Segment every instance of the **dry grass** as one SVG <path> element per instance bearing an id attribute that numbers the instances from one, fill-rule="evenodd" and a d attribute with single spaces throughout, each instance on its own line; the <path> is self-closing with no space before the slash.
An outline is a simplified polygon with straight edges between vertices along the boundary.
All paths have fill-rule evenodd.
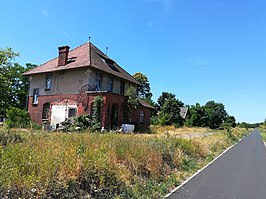
<path id="1" fill-rule="evenodd" d="M 152 125 L 151 130 L 154 134 L 168 134 L 172 135 L 181 134 L 198 133 L 201 133 L 212 132 L 214 131 L 208 128 L 198 127 L 188 127 L 176 128 L 173 126 L 153 126 Z"/>
<path id="2" fill-rule="evenodd" d="M 142 197 L 156 198 L 160 197 L 166 193 L 181 180 L 203 165 L 217 154 L 232 144 L 231 140 L 222 132 L 218 132 L 210 136 L 198 137 L 191 139 L 178 138 L 176 135 L 180 134 L 209 132 L 209 129 L 190 128 L 176 129 L 172 127 L 168 127 L 164 129 L 159 127 L 156 134 L 150 135 L 101 134 L 77 133 L 68 134 L 62 133 L 45 133 L 38 131 L 15 129 L 8 133 L 2 132 L 3 136 L 9 136 L 13 134 L 19 134 L 24 138 L 15 142 L 11 142 L 0 148 L 0 192 L 6 193 L 6 190 L 18 189 L 13 196 L 28 197 L 32 188 L 35 188 L 39 197 L 48 197 L 53 198 L 53 194 L 57 194 L 58 197 L 66 197 L 66 194 L 76 194 L 71 197 L 81 197 L 84 192 L 92 197 L 106 197 L 106 194 L 111 194 L 110 197 L 118 197 L 123 198 L 127 196 L 137 198 Z M 235 129 L 232 133 L 238 137 L 243 134 L 243 130 Z"/>

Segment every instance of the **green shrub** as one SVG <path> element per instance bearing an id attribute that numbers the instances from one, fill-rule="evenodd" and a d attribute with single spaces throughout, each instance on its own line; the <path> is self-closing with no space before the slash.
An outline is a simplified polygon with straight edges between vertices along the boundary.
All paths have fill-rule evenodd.
<path id="1" fill-rule="evenodd" d="M 7 119 L 6 123 L 9 128 L 17 127 L 20 128 L 24 128 L 29 127 L 30 121 L 29 113 L 25 110 L 19 109 L 20 108 L 11 107 L 10 109 L 6 110 L 6 112 L 8 120 Z"/>
<path id="2" fill-rule="evenodd" d="M 91 130 L 94 131 L 99 131 L 101 128 L 101 109 L 103 105 L 103 101 L 104 102 L 102 97 L 100 96 L 96 96 L 93 101 L 92 115 L 92 119 Z"/>

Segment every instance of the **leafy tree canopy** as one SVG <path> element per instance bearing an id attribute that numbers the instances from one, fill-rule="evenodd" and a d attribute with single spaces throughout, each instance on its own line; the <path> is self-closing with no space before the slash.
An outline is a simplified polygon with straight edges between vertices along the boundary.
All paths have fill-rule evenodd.
<path id="1" fill-rule="evenodd" d="M 148 79 L 147 76 L 139 72 L 136 73 L 132 76 L 141 84 L 138 89 L 137 92 L 138 97 L 143 99 L 146 100 L 144 99 L 148 99 L 150 100 L 152 96 L 152 94 L 150 90 L 151 90 L 150 88 L 150 84 Z M 148 100 L 147 102 L 149 102 Z"/>
<path id="2" fill-rule="evenodd" d="M 209 127 L 213 129 L 218 128 L 220 127 L 224 120 L 227 116 L 227 113 L 223 104 L 221 103 L 215 103 L 214 101 L 210 101 L 206 103 L 204 107 L 206 114 L 208 118 L 208 122 L 207 123 Z"/>
<path id="3" fill-rule="evenodd" d="M 160 111 L 161 109 L 165 103 L 168 99 L 175 99 L 177 102 L 179 106 L 179 107 L 183 107 L 184 105 L 185 104 L 181 101 L 175 98 L 175 94 L 174 94 L 167 92 L 162 92 L 162 93 L 159 97 L 157 101 L 157 107 Z"/>
<path id="4" fill-rule="evenodd" d="M 0 79 L 1 83 L 0 92 L 0 116 L 5 118 L 6 114 L 6 109 L 10 109 L 12 107 L 20 108 L 21 109 L 25 109 L 26 105 L 27 94 L 28 90 L 29 82 L 27 77 L 22 76 L 22 74 L 32 68 L 36 67 L 36 65 L 32 64 L 26 64 L 26 68 L 22 66 L 17 63 L 13 63 L 14 58 L 19 55 L 19 54 L 15 52 L 10 48 L 5 48 L 7 49 L 0 49 Z"/>
<path id="5" fill-rule="evenodd" d="M 134 87 L 130 87 L 127 91 L 126 95 L 128 98 L 128 100 L 127 101 L 129 110 L 133 110 L 137 108 L 138 104 L 138 98 L 136 89 Z"/>
<path id="6" fill-rule="evenodd" d="M 163 92 L 159 97 L 156 105 L 159 111 L 159 123 L 162 125 L 171 125 L 180 126 L 183 124 L 183 120 L 180 115 L 180 107 L 184 106 L 184 103 L 177 99 L 176 99 L 174 94 L 166 92 Z"/>
<path id="7" fill-rule="evenodd" d="M 236 127 L 236 120 L 234 116 L 227 116 L 224 121 L 224 124 L 230 127 Z"/>
<path id="8" fill-rule="evenodd" d="M 195 104 L 197 105 L 193 105 L 189 107 L 189 116 L 186 121 L 186 125 L 191 126 L 202 127 L 207 126 L 207 116 L 203 106 L 202 106 L 198 103 Z"/>

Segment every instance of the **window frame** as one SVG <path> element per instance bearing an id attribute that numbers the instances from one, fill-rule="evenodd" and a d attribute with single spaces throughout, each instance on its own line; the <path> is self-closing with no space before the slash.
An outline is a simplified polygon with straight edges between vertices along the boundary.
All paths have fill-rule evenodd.
<path id="1" fill-rule="evenodd" d="M 71 117 L 75 117 L 77 114 L 77 108 L 73 107 L 69 107 L 68 110 L 68 118 Z M 70 110 L 74 110 L 75 111 L 73 115 L 72 113 L 70 116 Z"/>
<path id="2" fill-rule="evenodd" d="M 52 75 L 53 74 L 50 73 L 46 74 L 46 80 L 45 85 L 46 83 L 45 88 L 46 86 L 45 90 L 50 90 L 52 86 Z"/>
<path id="3" fill-rule="evenodd" d="M 125 81 L 124 80 L 120 80 L 120 94 L 123 95 L 125 94 Z"/>
<path id="4" fill-rule="evenodd" d="M 43 104 L 42 116 L 42 120 L 48 120 L 49 119 L 50 109 L 50 104 L 51 103 L 47 102 Z"/>
<path id="5" fill-rule="evenodd" d="M 103 74 L 101 72 L 97 72 L 96 75 L 96 91 L 101 91 L 102 84 L 103 80 Z"/>
<path id="6" fill-rule="evenodd" d="M 140 110 L 139 113 L 139 122 L 140 124 L 144 124 L 145 122 L 145 114 L 143 110 Z"/>
<path id="7" fill-rule="evenodd" d="M 113 93 L 114 81 L 114 77 L 110 76 L 108 80 L 108 91 Z"/>
<path id="8" fill-rule="evenodd" d="M 33 91 L 33 97 L 32 104 L 37 105 L 38 103 L 39 92 L 39 88 L 34 88 Z"/>

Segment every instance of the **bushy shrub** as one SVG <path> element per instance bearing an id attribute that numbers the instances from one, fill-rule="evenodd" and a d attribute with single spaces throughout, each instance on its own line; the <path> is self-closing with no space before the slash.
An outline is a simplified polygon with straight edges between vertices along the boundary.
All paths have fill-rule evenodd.
<path id="1" fill-rule="evenodd" d="M 8 120 L 6 122 L 7 126 L 10 128 L 16 127 L 23 128 L 29 127 L 30 121 L 29 113 L 25 110 L 19 109 L 20 108 L 11 107 L 10 109 L 6 110 Z"/>
<path id="2" fill-rule="evenodd" d="M 92 119 L 92 123 L 91 128 L 92 131 L 99 131 L 101 128 L 101 107 L 103 106 L 103 102 L 104 102 L 102 97 L 100 96 L 96 96 L 93 101 Z"/>
<path id="3" fill-rule="evenodd" d="M 96 96 L 93 101 L 92 113 L 90 114 L 84 115 L 80 115 L 76 117 L 72 117 L 68 118 L 63 122 L 61 123 L 63 127 L 63 131 L 79 131 L 84 130 L 89 128 L 92 132 L 99 131 L 101 128 L 101 109 L 103 105 L 103 98 L 100 96 Z"/>

